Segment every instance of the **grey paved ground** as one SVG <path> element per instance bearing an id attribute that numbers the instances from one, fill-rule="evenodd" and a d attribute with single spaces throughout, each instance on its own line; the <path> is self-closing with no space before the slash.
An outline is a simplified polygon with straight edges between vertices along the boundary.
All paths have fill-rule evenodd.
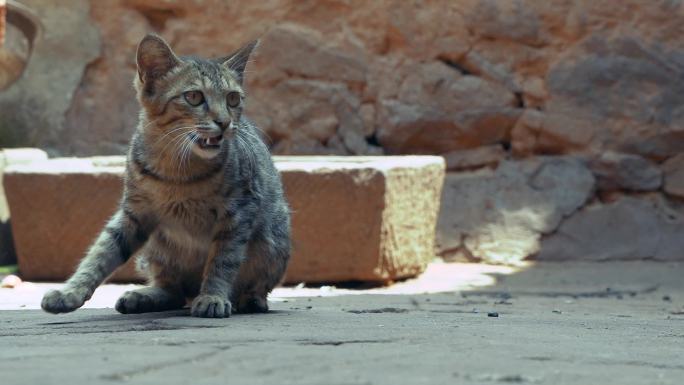
<path id="1" fill-rule="evenodd" d="M 319 384 L 431 384 L 528 383 L 555 384 L 683 384 L 684 371 L 684 264 L 541 265 L 513 275 L 498 277 L 497 285 L 456 293 L 421 295 L 359 295 L 328 297 L 300 297 L 272 303 L 273 312 L 265 315 L 239 315 L 221 321 L 189 318 L 186 311 L 140 315 L 121 315 L 110 309 L 85 309 L 68 315 L 52 316 L 37 310 L 0 311 L 0 383 L 5 384 Z M 489 317 L 487 312 L 498 312 L 499 317 Z"/>

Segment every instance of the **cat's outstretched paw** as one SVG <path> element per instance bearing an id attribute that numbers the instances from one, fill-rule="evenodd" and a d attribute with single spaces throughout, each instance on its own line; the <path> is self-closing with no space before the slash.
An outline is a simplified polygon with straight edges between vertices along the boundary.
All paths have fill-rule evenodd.
<path id="1" fill-rule="evenodd" d="M 232 310 L 232 305 L 227 299 L 214 295 L 200 295 L 194 299 L 191 309 L 191 315 L 195 317 L 208 318 L 219 318 L 230 317 Z"/>
<path id="2" fill-rule="evenodd" d="M 65 289 L 67 290 L 52 290 L 46 293 L 43 298 L 41 304 L 42 309 L 47 312 L 55 314 L 71 312 L 81 307 L 87 299 L 85 295 L 74 290 Z"/>

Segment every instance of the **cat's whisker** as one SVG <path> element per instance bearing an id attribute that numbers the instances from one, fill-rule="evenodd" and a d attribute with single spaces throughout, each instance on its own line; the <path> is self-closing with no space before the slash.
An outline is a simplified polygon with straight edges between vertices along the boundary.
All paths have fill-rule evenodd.
<path id="1" fill-rule="evenodd" d="M 145 129 L 149 127 L 151 125 L 158 122 L 161 117 L 159 118 L 153 119 L 146 123 L 143 127 L 143 129 Z"/>
<path id="2" fill-rule="evenodd" d="M 176 146 L 176 151 L 174 152 L 173 163 L 176 167 L 176 175 L 180 176 L 182 160 L 183 159 L 185 147 L 187 146 L 187 142 L 189 139 L 187 135 L 183 136 Z"/>
<path id="3" fill-rule="evenodd" d="M 175 127 L 170 130 L 157 140 L 154 144 L 155 145 L 169 135 L 182 129 L 186 129 L 207 128 L 211 128 L 210 126 L 206 125 L 188 125 L 190 126 L 185 126 Z"/>
<path id="4" fill-rule="evenodd" d="M 181 178 L 185 178 L 188 172 L 189 167 L 188 167 L 190 151 L 191 150 L 192 142 L 188 137 L 183 144 L 181 158 L 179 164 L 179 175 Z"/>
<path id="5" fill-rule="evenodd" d="M 177 135 L 173 140 L 169 142 L 165 148 L 170 144 L 173 144 L 171 148 L 172 150 L 172 154 L 171 159 L 167 159 L 168 164 L 175 164 L 180 161 L 181 155 L 185 146 L 187 141 L 191 141 L 187 134 L 190 132 L 183 132 Z M 178 169 L 177 173 L 180 173 L 180 169 Z M 160 157 L 164 155 L 161 152 Z"/>
<path id="6" fill-rule="evenodd" d="M 236 136 L 236 141 L 235 143 L 239 146 L 243 153 L 244 151 L 245 153 L 245 149 L 241 139 L 239 136 Z"/>
<path id="7" fill-rule="evenodd" d="M 193 126 L 179 126 L 181 127 L 177 127 L 173 128 L 169 131 L 160 137 L 154 144 L 156 144 L 161 141 L 163 140 L 170 135 L 181 130 L 185 129 L 194 128 Z"/>
<path id="8" fill-rule="evenodd" d="M 187 135 L 190 131 L 186 132 L 182 132 L 177 135 L 165 145 L 163 149 L 159 152 L 158 157 L 163 158 L 165 150 L 171 145 L 172 145 L 172 149 L 174 144 L 177 141 L 179 145 L 182 141 L 182 138 Z"/>
<path id="9" fill-rule="evenodd" d="M 268 142 L 272 144 L 272 140 L 269 134 L 259 127 L 255 125 L 252 125 L 253 128 L 260 133 L 261 133 L 261 137 L 262 139 L 266 139 Z"/>
<path id="10" fill-rule="evenodd" d="M 211 128 L 209 125 L 194 125 L 175 127 L 166 133 L 155 142 L 155 145 L 162 140 L 166 139 L 171 135 L 179 131 L 186 130 L 175 136 L 170 140 L 165 145 L 159 153 L 159 157 L 163 157 L 166 150 L 170 145 L 174 148 L 174 144 L 177 144 L 177 149 L 179 153 L 184 149 L 185 145 L 182 138 L 194 130 L 198 128 Z M 180 141 L 177 139 L 181 139 Z"/>
<path id="11" fill-rule="evenodd" d="M 159 155 L 162 155 L 166 149 L 180 138 L 181 138 L 185 135 L 187 135 L 187 131 L 184 131 L 179 133 L 169 140 L 159 153 Z"/>
<path id="12" fill-rule="evenodd" d="M 185 141 L 181 140 L 177 147 L 176 145 L 176 150 L 174 153 L 173 161 L 172 163 L 174 166 L 175 171 L 171 176 L 181 177 L 180 176 L 180 165 L 182 157 L 184 145 L 185 145 Z"/>
<path id="13" fill-rule="evenodd" d="M 238 133 L 238 135 L 243 134 L 250 137 L 255 140 L 259 141 L 263 141 L 265 139 L 261 137 L 260 137 L 258 133 L 254 133 L 246 130 L 240 130 Z M 272 141 L 268 137 L 270 143 L 272 144 Z"/>
<path id="14" fill-rule="evenodd" d="M 237 141 L 247 156 L 249 164 L 250 175 L 253 175 L 254 171 L 255 163 L 256 163 L 255 158 L 253 151 L 246 141 L 238 135 L 239 136 L 236 136 Z"/>
<path id="15" fill-rule="evenodd" d="M 194 142 L 190 137 L 186 137 L 184 144 L 183 142 L 183 147 L 181 159 L 179 163 L 179 174 L 185 179 L 187 172 L 189 169 L 190 153 L 194 144 Z"/>
<path id="16" fill-rule="evenodd" d="M 257 140 L 261 140 L 261 138 L 260 138 L 253 133 L 246 131 L 242 131 L 242 134 L 252 138 L 253 139 Z"/>

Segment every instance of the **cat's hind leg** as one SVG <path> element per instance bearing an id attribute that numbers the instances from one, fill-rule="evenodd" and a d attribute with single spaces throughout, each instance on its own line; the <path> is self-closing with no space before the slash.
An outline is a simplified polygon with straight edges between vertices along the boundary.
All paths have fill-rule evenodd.
<path id="1" fill-rule="evenodd" d="M 231 302 L 235 305 L 237 313 L 264 313 L 269 311 L 267 297 L 274 287 L 279 284 L 283 277 L 288 263 L 290 250 L 289 236 L 279 236 L 259 237 L 251 243 L 247 253 L 248 257 L 243 263 L 240 269 L 234 287 Z"/>
<path id="2" fill-rule="evenodd" d="M 185 299 L 180 291 L 168 290 L 170 289 L 155 286 L 152 286 L 126 292 L 116 301 L 115 309 L 122 314 L 127 314 L 164 311 L 179 309 L 185 305 Z"/>
<path id="3" fill-rule="evenodd" d="M 125 314 L 155 312 L 179 309 L 185 306 L 186 300 L 181 284 L 181 275 L 178 270 L 163 263 L 166 259 L 161 255 L 165 253 L 160 250 L 156 237 L 153 237 L 148 246 L 138 258 L 138 270 L 147 274 L 152 286 L 125 292 L 116 302 L 115 309 L 119 312 Z"/>

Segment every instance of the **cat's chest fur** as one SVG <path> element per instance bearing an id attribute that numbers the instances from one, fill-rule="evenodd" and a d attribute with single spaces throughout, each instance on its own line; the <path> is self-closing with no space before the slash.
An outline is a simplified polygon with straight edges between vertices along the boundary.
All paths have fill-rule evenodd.
<path id="1" fill-rule="evenodd" d="M 223 221 L 223 215 L 226 211 L 226 198 L 221 194 L 217 183 L 206 183 L 192 187 L 158 186 L 147 185 L 145 189 L 152 207 L 151 208 L 157 220 L 157 231 L 176 246 L 185 249 L 200 251 L 207 251 L 214 235 L 220 228 Z"/>

